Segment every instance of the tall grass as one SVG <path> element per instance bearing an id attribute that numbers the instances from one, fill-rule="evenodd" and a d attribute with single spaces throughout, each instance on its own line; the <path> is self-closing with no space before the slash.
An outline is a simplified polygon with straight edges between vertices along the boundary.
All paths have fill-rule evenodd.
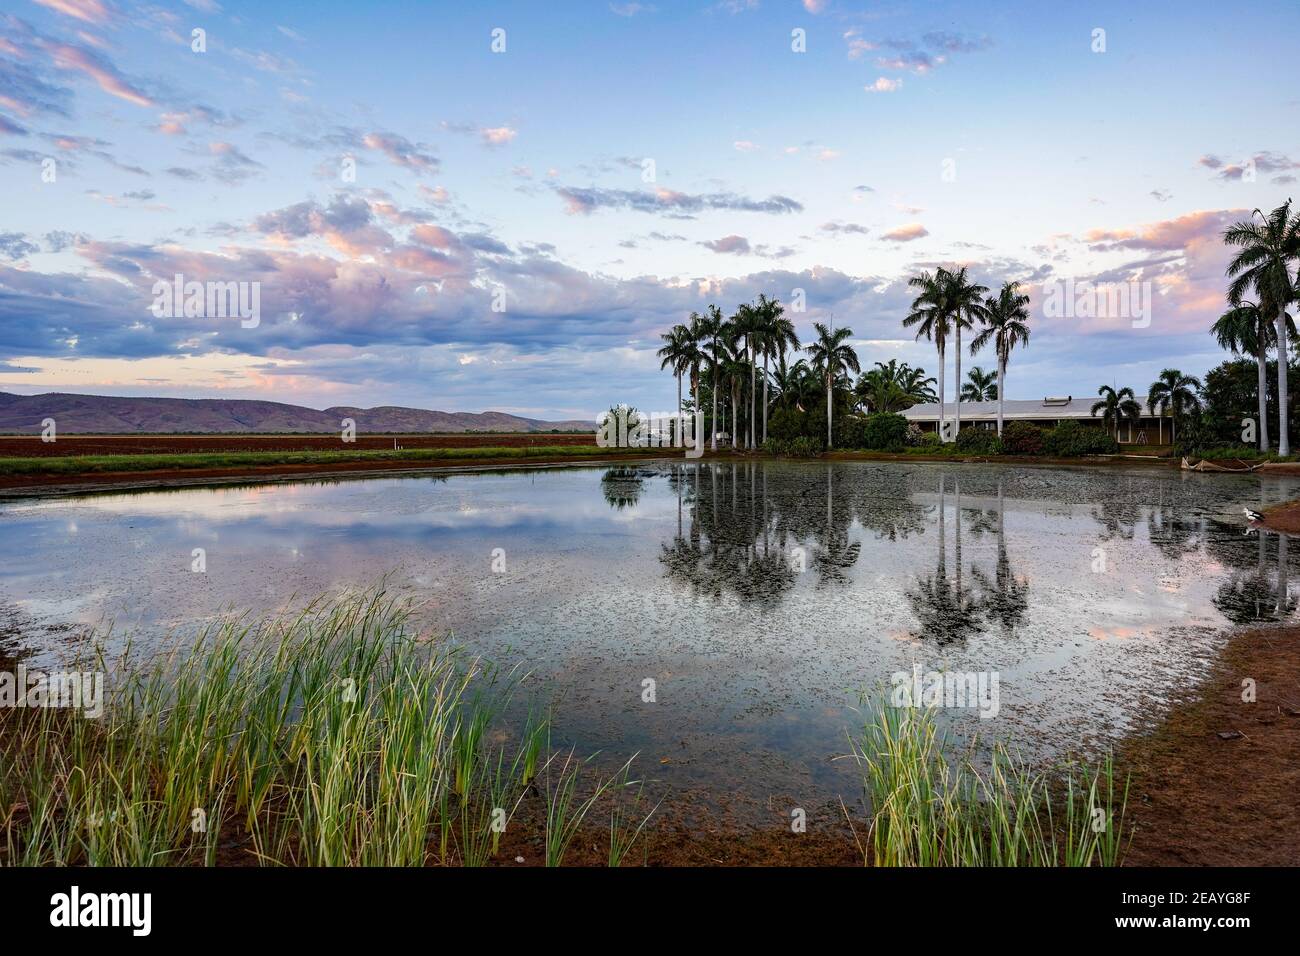
<path id="1" fill-rule="evenodd" d="M 1107 758 L 1094 768 L 1069 768 L 1058 774 L 1031 770 L 998 745 L 984 767 L 968 754 L 952 755 L 931 711 L 878 705 L 873 707 L 871 718 L 860 737 L 850 739 L 852 754 L 862 769 L 865 796 L 871 817 L 865 841 L 858 840 L 865 863 L 880 866 L 1118 866 L 1122 856 L 1127 784 L 1117 785 L 1113 763 Z"/>
<path id="2" fill-rule="evenodd" d="M 518 676 L 413 634 L 406 607 L 378 589 L 338 602 L 319 602 L 298 614 L 261 621 L 228 617 L 168 652 L 138 661 L 134 649 L 110 667 L 98 652 L 71 666 L 108 671 L 105 712 L 98 720 L 56 709 L 8 711 L 0 719 L 0 861 L 15 865 L 163 865 L 237 863 L 338 866 L 483 865 L 500 850 L 502 834 L 530 790 L 559 837 L 547 860 L 562 861 L 564 847 L 593 804 L 626 782 L 625 769 L 557 803 L 535 796 L 546 722 L 530 719 L 517 736 L 490 730 L 518 685 Z"/>

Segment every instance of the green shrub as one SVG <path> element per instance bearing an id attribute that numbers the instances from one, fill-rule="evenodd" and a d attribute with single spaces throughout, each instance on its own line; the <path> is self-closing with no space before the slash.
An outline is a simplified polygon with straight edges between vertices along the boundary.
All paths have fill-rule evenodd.
<path id="1" fill-rule="evenodd" d="M 937 431 L 927 431 L 922 433 L 918 445 L 921 447 L 930 449 L 941 446 L 943 442 Z"/>
<path id="2" fill-rule="evenodd" d="M 769 439 L 787 443 L 804 434 L 808 434 L 807 414 L 793 408 L 779 408 L 769 418 L 767 435 Z M 822 423 L 824 435 L 824 418 Z"/>
<path id="3" fill-rule="evenodd" d="M 892 413 L 877 413 L 867 417 L 863 424 L 863 447 L 874 450 L 897 452 L 901 451 L 907 446 L 909 424 L 903 415 Z"/>
<path id="4" fill-rule="evenodd" d="M 1002 445 L 995 430 L 981 427 L 969 427 L 959 432 L 956 442 L 957 447 L 962 453 L 981 455 L 995 455 L 1001 453 Z"/>
<path id="5" fill-rule="evenodd" d="M 1046 434 L 1045 447 L 1047 454 L 1059 457 L 1074 457 L 1087 455 L 1116 454 L 1119 450 L 1118 444 L 1112 435 L 1100 427 L 1083 425 L 1075 421 L 1065 421 L 1052 429 Z"/>
<path id="6" fill-rule="evenodd" d="M 1042 455 L 1045 444 L 1044 430 L 1028 422 L 1014 421 L 1004 424 L 1002 439 L 1003 453 L 1011 455 Z"/>
<path id="7" fill-rule="evenodd" d="M 840 418 L 835 419 L 833 425 L 835 447 L 843 449 L 858 449 L 871 447 L 867 441 L 867 430 L 869 419 L 859 415 L 847 415 Z"/>
<path id="8" fill-rule="evenodd" d="M 784 457 L 790 457 L 809 458 L 818 457 L 824 452 L 824 443 L 810 436 L 799 436 L 793 439 L 779 439 L 769 437 L 768 441 L 763 444 L 762 450 L 768 454 Z"/>

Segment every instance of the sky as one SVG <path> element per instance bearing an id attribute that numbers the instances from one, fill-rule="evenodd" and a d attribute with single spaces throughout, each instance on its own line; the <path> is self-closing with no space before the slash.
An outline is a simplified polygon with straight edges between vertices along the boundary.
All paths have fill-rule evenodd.
<path id="1" fill-rule="evenodd" d="M 405 405 L 453 411 L 499 410 L 547 420 L 589 418 L 620 401 L 648 410 L 672 409 L 677 385 L 655 356 L 660 334 L 713 303 L 727 313 L 761 293 L 782 300 L 805 341 L 816 321 L 849 327 L 862 364 L 899 359 L 939 372 L 935 348 L 902 327 L 919 271 L 959 264 L 990 290 L 1018 280 L 1031 298 L 1031 341 L 1007 369 L 1008 398 L 1095 394 L 1101 384 L 1130 385 L 1140 394 L 1165 366 L 1200 375 L 1225 358 L 1206 331 L 1224 308 L 1224 226 L 1288 199 L 1300 174 L 1300 86 L 1293 77 L 1297 3 L 854 3 L 831 0 L 474 3 L 5 0 L 0 5 L 0 391 L 262 399 L 314 406 Z M 157 313 L 156 282 L 242 283 L 258 292 L 258 318 Z M 1151 292 L 1149 316 L 1058 314 L 1043 304 L 1066 283 L 1135 283 Z M 995 367 L 990 351 L 962 363 Z"/>

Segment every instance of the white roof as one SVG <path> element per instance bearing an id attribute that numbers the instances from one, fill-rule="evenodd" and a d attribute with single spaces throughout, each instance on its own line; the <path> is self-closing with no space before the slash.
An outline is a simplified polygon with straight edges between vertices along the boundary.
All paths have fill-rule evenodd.
<path id="1" fill-rule="evenodd" d="M 1101 419 L 1101 412 L 1096 416 L 1091 415 L 1091 408 L 1101 398 L 1095 395 L 1084 397 L 1066 397 L 1031 400 L 1005 400 L 1003 411 L 1006 420 L 1020 419 Z M 963 421 L 996 420 L 998 412 L 998 401 L 986 402 L 961 402 L 961 416 Z M 938 421 L 940 417 L 940 407 L 938 403 L 926 403 L 913 406 L 901 412 L 907 420 L 923 421 Z M 1141 407 L 1143 417 L 1154 417 L 1148 412 L 1146 395 L 1140 395 L 1135 398 Z M 946 404 L 946 416 L 952 419 L 956 412 L 956 403 L 949 399 Z"/>

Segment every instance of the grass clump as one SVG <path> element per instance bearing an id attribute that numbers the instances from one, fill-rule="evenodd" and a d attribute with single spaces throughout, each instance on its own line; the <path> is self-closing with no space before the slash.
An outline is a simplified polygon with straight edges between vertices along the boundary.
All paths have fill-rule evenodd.
<path id="1" fill-rule="evenodd" d="M 261 621 L 225 617 L 194 639 L 139 663 L 130 648 L 106 677 L 104 716 L 94 719 L 55 709 L 9 711 L 0 718 L 0 862 L 11 865 L 116 866 L 247 864 L 341 866 L 482 865 L 492 860 L 526 796 L 538 797 L 538 775 L 552 772 L 547 722 L 531 716 L 517 734 L 498 726 L 501 710 L 518 687 L 519 676 L 413 634 L 406 606 L 378 589 L 336 602 L 321 601 L 298 614 Z M 627 785 L 627 767 L 580 790 L 575 780 L 548 817 L 548 827 L 571 835 L 599 800 Z M 71 668 L 109 670 L 101 652 Z M 563 837 L 552 854 L 555 863 L 563 860 Z"/>
<path id="2" fill-rule="evenodd" d="M 968 756 L 950 756 L 932 711 L 877 705 L 861 737 L 851 738 L 852 756 L 862 768 L 865 796 L 871 817 L 865 841 L 858 841 L 865 862 L 877 866 L 1117 866 L 1122 858 L 1127 783 L 1117 784 L 1113 765 L 1109 757 L 1092 769 L 1070 769 L 1058 775 L 1032 771 L 998 745 L 987 767 L 981 768 Z"/>

